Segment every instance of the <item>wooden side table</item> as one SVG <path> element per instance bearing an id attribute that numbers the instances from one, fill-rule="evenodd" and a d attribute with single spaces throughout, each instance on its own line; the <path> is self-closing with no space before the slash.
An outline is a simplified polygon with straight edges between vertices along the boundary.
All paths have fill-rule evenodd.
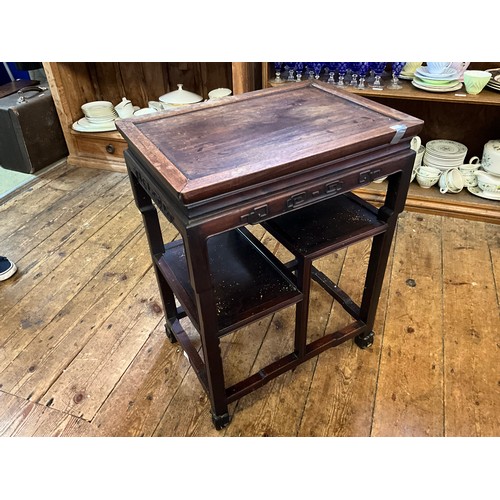
<path id="1" fill-rule="evenodd" d="M 403 210 L 414 158 L 409 141 L 422 129 L 422 121 L 360 97 L 340 91 L 327 84 L 306 82 L 296 85 L 255 92 L 167 112 L 117 122 L 117 126 L 129 145 L 124 154 L 137 206 L 142 214 L 165 312 L 167 334 L 171 341 L 180 343 L 210 400 L 214 425 L 219 429 L 230 423 L 229 404 L 326 349 L 352 338 L 363 348 L 370 344 L 375 314 L 390 246 L 398 215 Z M 294 303 L 296 307 L 295 348 L 292 352 L 232 386 L 226 388 L 218 338 Z M 374 238 L 362 303 L 360 307 L 312 265 L 315 258 L 369 236 Z M 316 279 L 355 318 L 352 323 L 309 344 L 306 341 L 310 279 Z M 295 255 L 294 262 L 282 263 L 244 228 L 251 224 L 262 224 Z M 349 192 L 382 176 L 390 176 L 384 205 L 377 210 Z M 182 239 L 163 245 L 157 209 L 178 229 Z M 204 359 L 197 352 L 178 321 L 187 315 L 200 335 Z M 176 307 L 175 297 L 182 306 Z"/>

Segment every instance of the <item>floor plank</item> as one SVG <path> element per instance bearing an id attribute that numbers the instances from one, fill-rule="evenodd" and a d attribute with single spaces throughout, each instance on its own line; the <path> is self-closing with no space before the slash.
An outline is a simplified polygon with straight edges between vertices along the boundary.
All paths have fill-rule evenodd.
<path id="1" fill-rule="evenodd" d="M 69 302 L 119 251 L 139 229 L 139 221 L 135 216 L 136 207 L 131 203 L 107 223 L 74 252 L 71 259 L 66 259 L 55 271 L 45 278 L 8 312 L 9 314 L 0 318 L 0 329 L 3 333 L 3 340 L 0 346 L 0 370 L 4 370 L 11 360 L 25 349 L 33 340 L 34 336 L 39 332 L 55 318 L 65 304 Z"/>
<path id="2" fill-rule="evenodd" d="M 0 422 L 5 425 L 0 426 L 0 436 L 7 437 L 74 437 L 86 435 L 91 425 L 87 422 L 69 415 L 23 399 L 0 391 L 0 407 L 2 410 L 0 414 Z M 10 415 L 6 414 L 10 411 Z"/>
<path id="3" fill-rule="evenodd" d="M 311 385 L 299 435 L 304 436 L 370 436 L 374 399 L 380 354 L 380 345 L 384 334 L 383 321 L 386 305 L 388 286 L 386 277 L 374 327 L 375 338 L 373 346 L 365 350 L 360 350 L 352 341 L 342 344 L 336 348 L 326 351 L 319 356 Z M 371 244 L 370 239 L 349 247 L 338 281 L 339 286 L 349 294 L 356 303 L 360 304 Z M 326 330 L 334 331 L 352 321 L 348 315 L 336 302 L 333 306 Z M 392 265 L 390 258 L 388 268 Z"/>
<path id="4" fill-rule="evenodd" d="M 117 179 L 110 176 L 101 182 L 96 189 L 92 191 L 92 197 L 87 192 L 86 197 L 90 204 L 85 207 L 80 205 L 74 216 L 58 227 L 52 226 L 53 232 L 37 245 L 27 247 L 29 252 L 17 259 L 12 258 L 16 263 L 18 271 L 9 283 L 9 290 L 8 299 L 0 302 L 0 316 L 4 315 L 46 276 L 52 272 L 80 246 L 91 236 L 101 228 L 105 221 L 109 220 L 130 203 L 130 194 L 127 187 L 125 178 L 117 183 Z M 25 232 L 24 238 L 30 238 L 29 231 L 18 229 L 17 233 Z"/>
<path id="5" fill-rule="evenodd" d="M 444 397 L 446 424 L 445 432 L 447 436 L 497 436 L 500 428 L 500 367 L 499 312 L 494 306 L 498 296 L 495 289 L 495 281 L 485 223 L 470 224 L 461 220 L 452 220 L 447 225 L 446 237 L 443 242 L 444 292 L 444 322 L 443 326 L 445 361 L 445 393 Z"/>
<path id="6" fill-rule="evenodd" d="M 443 432 L 443 409 L 442 290 L 442 268 L 441 247 L 442 221 L 440 217 L 406 213 L 399 221 L 394 251 L 394 261 L 391 274 L 390 295 L 384 331 L 380 371 L 377 388 L 372 432 L 373 436 L 441 436 Z"/>

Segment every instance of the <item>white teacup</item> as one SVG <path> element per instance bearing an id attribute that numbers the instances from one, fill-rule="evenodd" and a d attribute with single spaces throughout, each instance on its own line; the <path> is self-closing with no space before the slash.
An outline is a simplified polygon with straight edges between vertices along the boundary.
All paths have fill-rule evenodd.
<path id="1" fill-rule="evenodd" d="M 429 177 L 439 177 L 441 174 L 441 170 L 432 166 L 422 165 L 416 169 L 418 174 L 422 176 Z"/>
<path id="2" fill-rule="evenodd" d="M 440 74 L 444 72 L 450 68 L 452 64 L 451 62 L 427 62 L 427 71 L 432 74 Z"/>
<path id="3" fill-rule="evenodd" d="M 458 167 L 464 179 L 465 186 L 470 187 L 477 186 L 477 174 L 476 176 L 478 170 L 481 165 L 478 163 L 474 163 L 475 159 L 480 159 L 477 157 L 473 157 L 469 162 Z"/>
<path id="4" fill-rule="evenodd" d="M 438 182 L 441 174 L 440 170 L 436 168 L 424 165 L 414 169 L 416 173 L 416 179 L 418 184 L 423 188 L 429 188 L 434 185 Z"/>
<path id="5" fill-rule="evenodd" d="M 417 182 L 421 187 L 425 189 L 429 188 L 434 185 L 439 181 L 439 176 L 431 177 L 432 176 L 427 176 L 420 174 L 417 170 L 416 176 Z"/>
<path id="6" fill-rule="evenodd" d="M 464 188 L 465 182 L 463 177 L 460 171 L 456 168 L 452 168 L 444 172 L 441 176 L 439 180 L 440 192 L 443 194 L 448 192 L 452 193 L 456 193 L 460 192 Z"/>

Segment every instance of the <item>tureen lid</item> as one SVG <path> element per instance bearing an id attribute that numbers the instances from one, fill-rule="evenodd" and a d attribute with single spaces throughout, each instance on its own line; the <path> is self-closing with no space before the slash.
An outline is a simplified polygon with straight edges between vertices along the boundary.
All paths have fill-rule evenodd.
<path id="1" fill-rule="evenodd" d="M 176 105 L 180 105 L 196 103 L 202 101 L 203 97 L 197 94 L 183 89 L 183 84 L 177 84 L 178 90 L 172 91 L 161 96 L 159 98 L 160 101 L 166 103 Z"/>

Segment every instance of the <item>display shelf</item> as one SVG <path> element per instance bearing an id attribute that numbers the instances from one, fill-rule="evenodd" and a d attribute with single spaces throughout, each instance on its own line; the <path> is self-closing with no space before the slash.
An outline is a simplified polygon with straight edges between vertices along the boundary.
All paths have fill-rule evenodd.
<path id="1" fill-rule="evenodd" d="M 432 92 L 417 88 L 411 84 L 411 81 L 404 79 L 400 79 L 401 89 L 390 89 L 386 87 L 390 82 L 390 75 L 385 75 L 382 81 L 384 86 L 383 90 L 374 90 L 368 87 L 365 89 L 358 89 L 349 85 L 342 87 L 344 90 L 362 95 L 368 97 L 424 101 L 454 103 L 475 104 L 491 106 L 500 106 L 500 93 L 487 87 L 477 95 L 466 94 L 465 86 L 458 90 L 450 92 Z M 272 83 L 273 70 L 269 68 L 269 63 L 263 63 L 263 78 L 264 86 L 274 86 L 277 84 Z M 470 69 L 486 69 L 494 67 L 499 67 L 500 63 L 486 63 L 471 63 Z M 281 85 L 293 85 L 294 82 L 288 82 L 284 81 Z"/>
<path id="2" fill-rule="evenodd" d="M 476 95 L 467 94 L 465 87 L 453 92 L 432 92 L 419 89 L 413 86 L 410 81 L 404 80 L 400 80 L 400 84 L 402 85 L 402 89 L 392 90 L 385 87 L 383 90 L 361 89 L 346 86 L 346 90 L 361 95 L 371 98 L 374 97 L 382 99 L 387 98 L 409 100 L 452 103 L 457 104 L 473 104 L 493 106 L 500 106 L 500 93 L 486 88 L 480 93 Z M 383 81 L 386 86 L 387 81 Z"/>
<path id="3" fill-rule="evenodd" d="M 465 189 L 460 192 L 455 194 L 451 193 L 442 194 L 436 186 L 434 186 L 428 189 L 422 188 L 414 181 L 410 185 L 406 201 L 405 209 L 411 211 L 436 215 L 448 216 L 471 220 L 475 220 L 488 223 L 500 224 L 500 201 L 485 199 L 481 198 L 470 193 Z M 368 202 L 378 205 L 383 203 L 386 189 L 386 180 L 382 183 L 372 183 L 356 190 L 356 194 Z"/>
<path id="4" fill-rule="evenodd" d="M 360 89 L 347 85 L 335 88 L 341 88 L 346 91 L 365 96 L 369 98 L 415 100 L 419 101 L 442 102 L 460 104 L 474 104 L 483 105 L 500 106 L 500 92 L 486 88 L 480 93 L 476 95 L 467 94 L 465 87 L 456 91 L 450 92 L 432 92 L 419 89 L 413 86 L 410 81 L 404 80 L 399 80 L 402 88 L 395 90 L 387 88 L 388 80 L 383 80 L 384 88 L 381 90 L 374 90 L 368 87 L 364 89 Z M 279 85 L 293 85 L 295 82 L 284 82 Z M 269 86 L 277 86 L 270 83 Z"/>
<path id="5" fill-rule="evenodd" d="M 347 193 L 275 218 L 263 223 L 263 227 L 275 237 L 291 252 L 295 255 L 308 256 L 315 258 L 340 248 L 381 233 L 387 228 L 387 223 L 379 218 L 377 209 L 357 196 L 351 193 Z"/>
<path id="6" fill-rule="evenodd" d="M 296 287 L 289 271 L 249 232 L 243 227 L 211 237 L 208 241 L 208 247 L 211 277 L 215 294 L 219 332 L 220 337 L 279 309 L 297 303 L 301 298 L 301 294 Z M 172 287 L 173 292 L 183 307 L 196 329 L 199 330 L 199 321 L 194 292 L 190 282 L 184 247 L 182 240 L 178 240 L 165 246 L 165 253 L 157 261 L 158 267 Z"/>

